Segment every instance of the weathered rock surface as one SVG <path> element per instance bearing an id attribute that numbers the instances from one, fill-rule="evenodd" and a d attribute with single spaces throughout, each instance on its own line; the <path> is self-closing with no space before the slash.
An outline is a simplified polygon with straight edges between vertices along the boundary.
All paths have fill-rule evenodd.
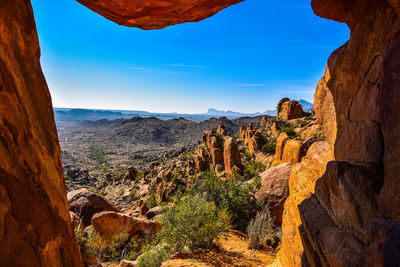
<path id="1" fill-rule="evenodd" d="M 33 13 L 30 1 L 22 0 L 0 1 L 0 164 L 0 266 L 82 266 L 79 251 L 72 231 L 61 162 L 61 154 L 53 114 L 51 100 L 47 85 L 40 66 L 40 51 Z"/>
<path id="2" fill-rule="evenodd" d="M 289 139 L 288 135 L 284 132 L 280 134 L 277 140 L 276 150 L 275 155 L 275 161 L 277 162 L 281 162 L 282 160 L 282 156 L 284 151 L 284 147 L 286 143 Z"/>
<path id="3" fill-rule="evenodd" d="M 137 235 L 141 237 L 148 237 L 152 236 L 158 232 L 161 228 L 161 224 L 157 222 L 149 220 L 141 219 L 128 216 L 124 214 L 110 211 L 98 213 L 92 217 L 92 224 L 95 231 L 99 233 L 101 237 L 105 239 L 109 239 L 117 235 L 122 234 L 126 234 L 129 236 Z"/>
<path id="4" fill-rule="evenodd" d="M 143 0 L 137 0 L 133 1 L 129 0 L 76 0 L 79 2 L 108 19 L 121 25 L 141 28 L 146 30 L 153 29 L 158 29 L 177 24 L 187 22 L 194 22 L 202 20 L 211 16 L 223 9 L 231 5 L 241 2 L 242 0 L 155 0 L 151 1 Z"/>
<path id="5" fill-rule="evenodd" d="M 284 98 L 279 102 L 278 106 L 279 108 L 277 112 L 277 117 L 286 120 L 290 120 L 302 117 L 304 113 L 301 105 L 298 101 L 294 100 L 289 100 L 288 98 Z"/>
<path id="6" fill-rule="evenodd" d="M 301 163 L 293 164 L 289 180 L 289 195 L 284 204 L 284 209 L 282 217 L 282 243 L 275 262 L 275 266 L 307 266 L 309 263 L 305 255 L 303 243 L 300 232 L 302 224 L 298 207 L 304 200 L 312 196 L 315 186 L 316 181 L 324 174 L 327 162 L 332 161 L 332 156 L 329 145 L 326 141 L 322 141 L 313 143 L 307 152 L 307 155 L 303 158 Z"/>
<path id="7" fill-rule="evenodd" d="M 146 214 L 145 214 L 148 219 L 152 219 L 156 216 L 160 214 L 161 214 L 162 210 L 162 207 L 161 206 L 157 206 L 155 207 L 154 207 L 147 211 Z"/>
<path id="8" fill-rule="evenodd" d="M 285 163 L 280 165 L 273 167 L 267 170 L 260 174 L 261 178 L 261 188 L 256 192 L 255 197 L 260 200 L 262 200 L 264 204 L 268 204 L 272 215 L 273 215 L 275 220 L 275 224 L 282 225 L 282 218 L 284 203 L 289 195 L 289 179 L 291 171 L 292 163 Z"/>
<path id="9" fill-rule="evenodd" d="M 244 166 L 241 162 L 240 154 L 238 148 L 238 146 L 236 142 L 232 137 L 229 137 L 225 139 L 224 148 L 224 157 L 225 171 L 227 175 L 231 175 L 234 173 L 241 175 L 243 175 Z"/>
<path id="10" fill-rule="evenodd" d="M 296 140 L 287 140 L 284 146 L 284 147 L 281 160 L 283 162 L 297 163 L 301 161 L 302 151 L 301 149 L 302 145 L 300 141 Z"/>
<path id="11" fill-rule="evenodd" d="M 112 205 L 105 199 L 99 195 L 89 191 L 84 188 L 69 192 L 67 196 L 69 204 L 69 209 L 78 215 L 82 221 L 83 225 L 86 227 L 91 224 L 91 219 L 94 214 L 105 211 L 117 211 L 119 210 Z"/>

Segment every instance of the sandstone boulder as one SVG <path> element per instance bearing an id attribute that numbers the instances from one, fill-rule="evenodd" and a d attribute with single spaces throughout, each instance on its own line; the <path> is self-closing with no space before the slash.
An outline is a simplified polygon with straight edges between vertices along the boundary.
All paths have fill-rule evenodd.
<path id="1" fill-rule="evenodd" d="M 255 154 L 255 153 L 260 151 L 265 141 L 262 135 L 257 131 L 248 139 L 246 139 L 246 143 L 250 153 L 253 157 Z"/>
<path id="2" fill-rule="evenodd" d="M 200 145 L 199 145 L 195 156 L 194 157 L 195 163 L 195 167 L 197 172 L 205 171 L 205 170 L 209 169 L 210 161 L 206 145 L 202 144 Z"/>
<path id="3" fill-rule="evenodd" d="M 289 139 L 288 135 L 284 132 L 282 132 L 279 136 L 277 140 L 276 150 L 275 157 L 276 162 L 280 162 L 282 161 L 282 157 L 284 149 L 286 143 Z"/>
<path id="4" fill-rule="evenodd" d="M 224 155 L 225 172 L 227 176 L 231 175 L 234 173 L 241 175 L 243 175 L 244 166 L 242 165 L 240 155 L 236 141 L 231 137 L 229 137 L 225 139 L 224 148 Z"/>
<path id="5" fill-rule="evenodd" d="M 138 175 L 138 171 L 133 167 L 129 167 L 131 168 L 128 168 L 125 178 L 125 180 L 132 181 L 134 181 Z"/>
<path id="6" fill-rule="evenodd" d="M 257 191 L 255 195 L 256 199 L 262 200 L 264 204 L 268 204 L 272 215 L 274 216 L 274 220 L 275 224 L 282 225 L 282 218 L 284 203 L 289 195 L 289 179 L 291 171 L 292 165 L 291 163 L 285 163 L 280 165 L 273 167 L 267 170 L 260 174 L 261 178 L 261 188 Z"/>
<path id="7" fill-rule="evenodd" d="M 278 110 L 278 112 L 277 117 L 286 120 L 290 120 L 302 117 L 304 114 L 301 104 L 298 101 L 294 100 L 284 101 L 280 106 L 280 110 Z"/>
<path id="8" fill-rule="evenodd" d="M 155 207 L 154 207 L 149 210 L 148 211 L 145 215 L 148 219 L 152 219 L 156 216 L 160 214 L 161 214 L 162 211 L 162 207 L 161 206 L 157 206 Z"/>
<path id="9" fill-rule="evenodd" d="M 84 226 L 86 227 L 90 225 L 92 216 L 96 213 L 104 211 L 114 211 L 118 212 L 118 209 L 109 203 L 106 199 L 99 195 L 89 191 L 83 188 L 84 189 L 80 189 L 73 191 L 69 192 L 67 196 L 70 210 L 79 215 L 80 218 Z"/>
<path id="10" fill-rule="evenodd" d="M 239 138 L 244 140 L 246 137 L 246 128 L 243 124 L 242 126 L 240 126 L 239 134 Z"/>
<path id="11" fill-rule="evenodd" d="M 219 124 L 217 128 L 217 134 L 221 135 L 222 136 L 226 136 L 228 135 L 223 125 L 221 124 Z"/>
<path id="12" fill-rule="evenodd" d="M 285 143 L 283 151 L 281 160 L 282 162 L 286 162 L 297 163 L 301 161 L 302 153 L 302 146 L 300 141 L 296 140 L 287 140 L 287 142 Z"/>
<path id="13" fill-rule="evenodd" d="M 266 127 L 268 124 L 268 120 L 266 116 L 263 116 L 261 120 L 261 127 Z"/>
<path id="14" fill-rule="evenodd" d="M 161 225 L 157 222 L 148 220 L 131 217 L 124 214 L 110 211 L 98 213 L 92 217 L 92 224 L 95 231 L 99 233 L 101 237 L 105 239 L 109 239 L 117 235 L 124 233 L 130 236 L 136 235 L 142 237 L 149 237 L 153 236 L 161 229 Z"/>
<path id="15" fill-rule="evenodd" d="M 275 262 L 276 266 L 305 266 L 310 265 L 305 254 L 305 248 L 302 238 L 304 230 L 301 226 L 303 225 L 299 212 L 298 205 L 304 200 L 312 196 L 315 186 L 316 181 L 324 174 L 327 163 L 332 160 L 332 154 L 329 145 L 326 141 L 314 142 L 307 151 L 307 155 L 303 158 L 301 163 L 293 164 L 289 180 L 289 195 L 284 204 L 284 209 L 282 217 L 282 241 L 280 249 L 277 254 Z M 317 261 L 315 266 L 319 266 Z"/>

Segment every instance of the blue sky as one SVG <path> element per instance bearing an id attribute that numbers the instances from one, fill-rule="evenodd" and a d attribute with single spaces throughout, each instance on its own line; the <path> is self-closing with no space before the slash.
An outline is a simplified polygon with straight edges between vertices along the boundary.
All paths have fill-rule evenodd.
<path id="1" fill-rule="evenodd" d="M 55 107 L 70 107 L 139 110 L 159 112 L 200 113 L 212 108 L 250 113 L 274 109 L 280 98 L 287 97 L 312 101 L 316 84 L 323 74 L 327 59 L 332 51 L 346 42 L 349 37 L 349 31 L 346 25 L 319 18 L 312 12 L 310 1 L 294 0 L 247 0 L 224 10 L 212 17 L 200 22 L 182 24 L 159 30 L 146 31 L 120 26 L 107 20 L 72 0 L 32 0 L 42 51 L 41 63 L 50 89 Z"/>

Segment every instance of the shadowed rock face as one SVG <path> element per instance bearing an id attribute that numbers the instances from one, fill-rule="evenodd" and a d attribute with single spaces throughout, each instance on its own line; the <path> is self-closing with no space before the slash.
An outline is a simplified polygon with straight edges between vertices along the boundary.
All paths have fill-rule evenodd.
<path id="1" fill-rule="evenodd" d="M 316 15 L 346 23 L 351 28 L 351 38 L 347 43 L 333 53 L 329 60 L 324 78 L 320 82 L 320 91 L 316 110 L 318 118 L 323 122 L 324 133 L 334 151 L 334 160 L 347 162 L 343 174 L 332 167 L 320 180 L 321 190 L 314 196 L 314 185 L 324 168 L 324 163 L 316 163 L 312 156 L 292 168 L 289 189 L 290 193 L 285 205 L 283 217 L 283 242 L 278 257 L 285 266 L 328 263 L 337 266 L 351 265 L 355 266 L 366 262 L 372 266 L 380 266 L 390 261 L 398 231 L 399 225 L 395 220 L 400 217 L 400 179 L 398 173 L 400 166 L 400 61 L 395 59 L 400 58 L 400 4 L 398 0 L 313 0 L 312 5 Z M 70 225 L 65 188 L 63 180 L 59 148 L 49 93 L 39 62 L 40 52 L 31 6 L 28 0 L 5 0 L 0 2 L 0 204 L 0 260 L 6 266 L 25 265 L 28 259 L 30 266 L 81 266 L 79 252 Z M 122 25 L 139 27 L 143 29 L 157 29 L 184 22 L 201 20 L 241 0 L 107 0 L 77 0 L 107 18 Z M 367 165 L 380 179 L 373 188 L 366 186 L 353 189 L 356 185 L 348 178 L 355 174 L 360 179 L 357 167 Z M 334 199 L 337 186 L 338 176 L 347 187 L 341 194 L 340 202 L 363 211 L 356 217 L 339 215 Z M 361 231 L 357 223 L 368 223 L 370 231 L 362 232 L 362 241 L 354 242 L 354 235 Z M 372 190 L 376 196 L 377 201 L 367 210 L 362 206 Z M 353 201 L 346 192 L 357 192 L 358 199 Z M 364 259 L 367 250 L 369 255 L 379 255 Z M 369 175 L 361 177 L 368 184 Z M 386 242 L 384 247 L 376 244 Z M 318 252 L 324 250 L 324 256 Z"/>
<path id="2" fill-rule="evenodd" d="M 227 7 L 240 2 L 244 0 L 154 0 L 152 1 L 146 0 L 76 0 L 95 12 L 120 25 L 132 27 L 136 27 L 147 30 L 152 29 L 160 29 L 168 26 L 186 22 L 196 22 L 209 17 L 217 13 L 221 10 Z"/>

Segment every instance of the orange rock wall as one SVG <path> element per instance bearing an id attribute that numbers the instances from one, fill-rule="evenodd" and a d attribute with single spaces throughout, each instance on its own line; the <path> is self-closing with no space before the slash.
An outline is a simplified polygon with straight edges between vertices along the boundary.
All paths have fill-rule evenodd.
<path id="1" fill-rule="evenodd" d="M 30 1 L 16 0 L 5 0 L 0 2 L 0 189 L 0 266 L 82 266 L 79 251 L 73 234 L 70 227 L 71 223 L 68 207 L 62 169 L 60 152 L 49 91 L 39 63 L 40 49 L 31 5 Z"/>
<path id="2" fill-rule="evenodd" d="M 202 20 L 211 16 L 217 13 L 224 8 L 243 1 L 244 0 L 151 0 L 153 1 L 145 0 L 77 0 L 77 1 L 110 20 L 125 26 L 142 28 L 146 30 L 153 29 L 160 29 L 168 26 L 186 22 L 194 22 Z"/>
<path id="3" fill-rule="evenodd" d="M 319 177 L 307 177 L 308 182 L 314 181 L 311 187 L 302 185 L 305 161 L 293 167 L 291 181 L 297 181 L 289 185 L 291 189 L 289 197 L 285 204 L 283 223 L 283 242 L 275 264 L 279 266 L 366 266 L 380 266 L 394 264 L 399 260 L 399 251 L 393 240 L 400 230 L 398 220 L 400 216 L 400 177 L 398 173 L 400 166 L 400 124 L 398 119 L 400 114 L 400 63 L 396 59 L 400 57 L 400 5 L 399 1 L 371 0 L 313 0 L 312 5 L 316 14 L 323 17 L 347 23 L 351 30 L 350 40 L 331 55 L 328 62 L 324 78 L 318 84 L 315 96 L 315 110 L 334 155 L 335 162 L 328 163 L 326 172 Z M 292 190 L 296 185 L 303 190 L 297 192 Z M 318 169 L 314 162 L 310 169 Z M 298 192 L 309 192 L 308 196 Z"/>

